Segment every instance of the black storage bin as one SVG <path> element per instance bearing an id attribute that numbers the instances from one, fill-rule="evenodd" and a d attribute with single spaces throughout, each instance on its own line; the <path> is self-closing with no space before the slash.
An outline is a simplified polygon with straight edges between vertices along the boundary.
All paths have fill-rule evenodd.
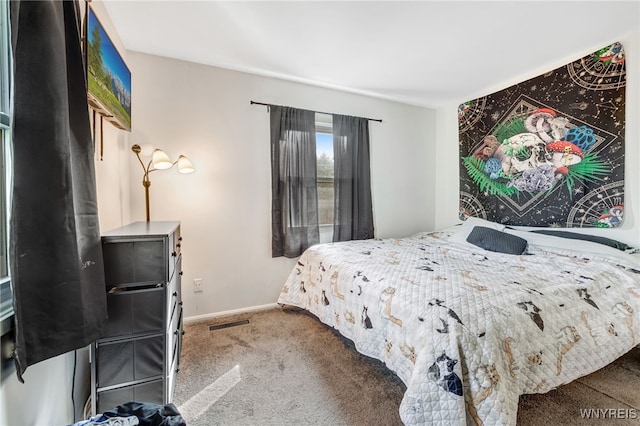
<path id="1" fill-rule="evenodd" d="M 167 254 L 162 240 L 149 240 L 145 241 L 138 241 L 114 243 L 107 243 L 103 244 L 103 256 L 105 265 L 109 265 L 109 268 L 105 268 L 105 278 L 107 289 L 129 283 L 151 281 L 157 281 L 164 282 L 168 279 L 165 273 L 165 269 L 168 263 Z"/>
<path id="2" fill-rule="evenodd" d="M 118 341 L 106 343 L 100 343 L 96 350 L 97 374 L 97 386 L 102 387 L 107 387 L 115 384 L 131 382 L 163 376 L 164 354 L 164 335 L 158 335 L 149 337 L 132 340 Z"/>
<path id="3" fill-rule="evenodd" d="M 164 397 L 164 391 L 163 382 L 160 378 L 159 380 L 144 383 L 115 389 L 98 392 L 97 412 L 101 413 L 120 404 L 124 401 L 143 401 L 151 403 L 162 404 Z"/>
<path id="4" fill-rule="evenodd" d="M 150 282 L 134 286 L 112 288 L 107 295 L 109 321 L 107 331 L 103 337 L 109 337 L 127 335 L 144 332 L 162 331 L 164 329 L 165 295 L 162 284 Z"/>

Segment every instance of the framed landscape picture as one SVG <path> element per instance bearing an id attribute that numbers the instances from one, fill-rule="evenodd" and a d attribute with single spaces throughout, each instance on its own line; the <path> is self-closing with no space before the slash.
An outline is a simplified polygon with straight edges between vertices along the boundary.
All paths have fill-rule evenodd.
<path id="1" fill-rule="evenodd" d="M 117 127 L 127 131 L 131 131 L 131 72 L 127 66 L 92 9 L 89 6 L 87 16 L 87 32 L 86 41 L 88 98 L 91 106 L 97 110 Z"/>

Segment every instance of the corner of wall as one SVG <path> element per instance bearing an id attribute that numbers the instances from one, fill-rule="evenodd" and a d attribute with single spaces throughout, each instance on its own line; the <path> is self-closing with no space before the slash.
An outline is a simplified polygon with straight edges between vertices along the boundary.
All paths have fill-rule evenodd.
<path id="1" fill-rule="evenodd" d="M 435 157 L 443 160 L 435 163 L 435 181 L 437 206 L 435 214 L 435 229 L 441 229 L 458 223 L 459 197 L 459 163 L 457 109 L 458 105 L 449 104 L 439 107 L 436 111 L 436 140 L 437 140 Z"/>

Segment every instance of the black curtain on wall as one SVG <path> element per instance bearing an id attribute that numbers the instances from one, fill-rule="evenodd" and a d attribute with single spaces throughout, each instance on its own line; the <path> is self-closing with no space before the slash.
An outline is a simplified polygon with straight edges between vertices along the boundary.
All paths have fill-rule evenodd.
<path id="1" fill-rule="evenodd" d="M 272 257 L 284 256 L 290 258 L 297 257 L 307 248 L 319 242 L 319 233 L 317 199 L 317 172 L 315 122 L 315 113 L 311 111 L 272 105 L 270 109 L 272 184 Z"/>
<path id="2" fill-rule="evenodd" d="M 23 381 L 22 376 L 27 367 L 41 361 L 87 345 L 101 335 L 107 320 L 106 297 L 97 209 L 93 156 L 83 59 L 81 48 L 79 9 L 77 1 L 50 1 L 11 1 L 11 10 L 14 69 L 13 182 L 12 196 L 10 257 L 16 327 L 15 359 L 18 378 Z"/>
<path id="3" fill-rule="evenodd" d="M 369 136 L 368 119 L 364 118 L 333 114 L 334 175 L 334 225 L 333 242 L 374 238 L 374 228 L 371 190 Z"/>

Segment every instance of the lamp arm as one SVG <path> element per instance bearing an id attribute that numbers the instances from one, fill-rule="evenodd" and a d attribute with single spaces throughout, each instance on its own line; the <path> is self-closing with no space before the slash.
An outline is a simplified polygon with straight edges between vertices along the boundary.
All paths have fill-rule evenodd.
<path id="1" fill-rule="evenodd" d="M 142 161 L 140 157 L 139 153 L 134 151 L 134 152 L 136 155 L 136 156 L 142 167 L 146 174 L 147 169 L 146 171 L 146 169 L 143 162 Z"/>
<path id="2" fill-rule="evenodd" d="M 143 184 L 145 194 L 146 220 L 148 223 L 150 220 L 149 197 L 149 188 L 151 183 L 149 179 L 149 172 L 153 170 L 149 170 L 151 165 L 151 160 L 146 167 L 140 157 L 139 152 L 134 150 L 137 158 L 143 169 L 144 175 L 143 173 L 142 186 Z"/>
<path id="3" fill-rule="evenodd" d="M 154 168 L 152 170 L 151 166 L 152 168 L 152 160 L 150 160 L 145 170 L 145 174 L 147 182 L 149 179 L 149 173 L 158 170 Z"/>
<path id="4" fill-rule="evenodd" d="M 137 158 L 143 169 L 144 174 L 143 177 L 143 182 L 148 181 L 149 165 L 150 167 L 151 163 L 146 167 L 142 161 L 138 152 L 134 151 L 134 154 L 135 152 Z"/>

